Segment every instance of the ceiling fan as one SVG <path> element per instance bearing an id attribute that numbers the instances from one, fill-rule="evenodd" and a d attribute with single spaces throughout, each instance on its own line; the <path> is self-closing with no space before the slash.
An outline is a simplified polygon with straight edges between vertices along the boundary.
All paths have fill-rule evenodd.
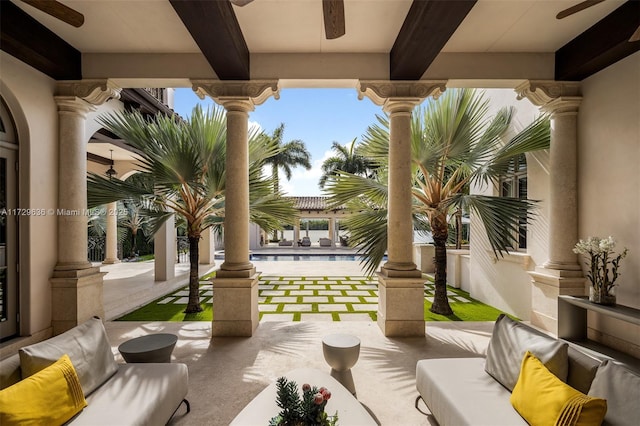
<path id="1" fill-rule="evenodd" d="M 84 22 L 84 15 L 58 1 L 54 0 L 22 0 L 23 2 L 48 14 L 64 22 L 77 28 L 82 26 Z"/>
<path id="2" fill-rule="evenodd" d="M 323 4 L 323 10 L 325 33 L 327 39 L 335 39 L 345 35 L 345 23 L 344 4 L 344 0 L 322 0 Z M 231 3 L 240 7 L 244 6 L 252 2 L 254 0 L 230 0 Z"/>
<path id="3" fill-rule="evenodd" d="M 574 14 L 603 2 L 605 0 L 585 0 L 568 8 L 563 10 L 556 15 L 556 19 L 560 20 Z M 635 42 L 640 40 L 640 26 L 635 31 L 630 37 L 629 42 Z"/>

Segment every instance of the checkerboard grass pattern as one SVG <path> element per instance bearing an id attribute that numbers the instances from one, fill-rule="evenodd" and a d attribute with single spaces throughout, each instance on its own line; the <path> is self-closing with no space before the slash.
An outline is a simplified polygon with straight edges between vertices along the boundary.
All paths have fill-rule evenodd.
<path id="1" fill-rule="evenodd" d="M 286 321 L 323 320 L 327 321 L 362 320 L 377 320 L 378 298 L 377 281 L 362 277 L 301 276 L 293 277 L 261 276 L 259 283 L 259 300 L 260 320 L 265 321 Z"/>
<path id="2" fill-rule="evenodd" d="M 378 279 L 356 276 L 260 276 L 258 285 L 260 321 L 373 321 L 377 320 L 378 298 Z M 126 321 L 209 321 L 213 318 L 212 305 L 214 294 L 213 286 L 210 281 L 200 281 L 200 298 L 204 311 L 196 314 L 184 314 L 184 309 L 188 301 L 188 286 L 160 298 L 121 318 Z M 434 297 L 434 286 L 432 280 L 426 279 L 424 286 L 425 321 L 486 321 L 495 320 L 500 311 L 474 300 L 463 290 L 447 287 L 448 298 L 456 314 L 446 317 L 428 312 Z"/>

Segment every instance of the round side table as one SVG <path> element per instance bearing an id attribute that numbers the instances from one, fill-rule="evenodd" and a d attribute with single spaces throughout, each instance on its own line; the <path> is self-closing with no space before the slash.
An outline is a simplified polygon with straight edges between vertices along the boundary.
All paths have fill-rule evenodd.
<path id="1" fill-rule="evenodd" d="M 152 334 L 139 337 L 129 340 L 121 344 L 118 348 L 119 351 L 127 363 L 171 363 L 171 355 L 177 341 L 177 336 L 173 334 L 163 333 L 158 334 Z"/>
<path id="2" fill-rule="evenodd" d="M 332 334 L 322 338 L 324 359 L 332 367 L 330 375 L 337 380 L 354 395 L 356 394 L 355 386 L 352 375 L 351 370 L 358 360 L 360 349 L 360 339 L 352 335 L 342 334 Z"/>

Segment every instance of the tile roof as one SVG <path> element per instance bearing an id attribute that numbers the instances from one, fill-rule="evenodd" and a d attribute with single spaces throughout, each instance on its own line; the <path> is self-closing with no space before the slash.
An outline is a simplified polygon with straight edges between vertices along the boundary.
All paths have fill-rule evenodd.
<path id="1" fill-rule="evenodd" d="M 294 207 L 299 210 L 316 211 L 323 211 L 327 210 L 328 206 L 327 201 L 329 197 L 319 196 L 299 196 L 295 197 L 285 197 L 294 201 Z M 345 208 L 342 206 L 337 209 L 333 210 L 341 210 Z"/>

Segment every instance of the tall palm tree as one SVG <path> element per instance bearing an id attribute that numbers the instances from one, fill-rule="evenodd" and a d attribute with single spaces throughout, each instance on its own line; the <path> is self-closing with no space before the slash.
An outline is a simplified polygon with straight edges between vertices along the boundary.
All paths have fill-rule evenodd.
<path id="1" fill-rule="evenodd" d="M 135 200 L 146 206 L 140 212 L 148 217 L 153 235 L 172 214 L 182 215 L 186 221 L 190 248 L 189 300 L 185 313 L 194 313 L 202 310 L 199 299 L 198 265 L 199 261 L 198 242 L 203 231 L 211 226 L 220 227 L 223 223 L 225 211 L 225 189 L 226 121 L 224 109 L 216 108 L 205 112 L 197 105 L 188 121 L 159 114 L 148 120 L 139 112 L 112 113 L 99 118 L 99 122 L 108 130 L 118 135 L 141 152 L 137 170 L 143 179 L 139 182 L 113 180 L 91 173 L 88 179 L 88 206 L 95 206 L 119 200 Z M 262 168 L 266 159 L 278 153 L 278 148 L 274 145 L 263 141 L 253 128 L 249 133 L 249 150 L 250 220 L 265 229 L 279 228 L 282 223 L 291 223 L 296 213 L 291 202 L 282 198 L 279 192 L 274 193 L 271 180 L 262 176 Z"/>
<path id="2" fill-rule="evenodd" d="M 285 143 L 283 140 L 285 124 L 281 123 L 273 132 L 271 135 L 264 134 L 263 137 L 267 142 L 278 147 L 278 153 L 266 159 L 265 163 L 271 166 L 274 192 L 279 192 L 280 188 L 279 183 L 279 170 L 283 171 L 287 180 L 290 180 L 292 176 L 292 168 L 299 166 L 303 167 L 307 170 L 311 170 L 311 162 L 310 164 L 311 155 L 307 149 L 303 141 L 296 139 Z M 273 230 L 273 240 L 278 240 L 277 229 Z"/>
<path id="3" fill-rule="evenodd" d="M 487 117 L 488 101 L 478 92 L 465 89 L 447 91 L 439 100 L 414 113 L 412 121 L 412 142 L 413 216 L 415 229 L 431 228 L 435 248 L 435 297 L 430 311 L 449 316 L 452 312 L 446 293 L 446 246 L 449 230 L 448 223 L 458 210 L 475 212 L 483 223 L 490 244 L 495 254 L 501 254 L 517 243 L 515 236 L 520 226 L 533 218 L 535 201 L 523 199 L 470 194 L 466 189 L 471 185 L 484 185 L 495 182 L 507 169 L 511 160 L 520 154 L 549 148 L 550 130 L 548 117 L 540 117 L 504 144 L 502 138 L 510 124 L 514 110 L 505 107 L 492 118 Z M 350 231 L 352 241 L 359 245 L 368 272 L 373 272 L 381 261 L 386 249 L 387 241 L 386 226 L 388 189 L 385 171 L 388 167 L 389 139 L 389 123 L 386 117 L 378 117 L 378 124 L 370 126 L 364 138 L 363 152 L 381 167 L 378 179 L 369 179 L 342 172 L 326 186 L 333 204 L 346 204 L 356 213 L 344 223 Z"/>
<path id="4" fill-rule="evenodd" d="M 287 180 L 290 180 L 292 176 L 292 168 L 299 166 L 303 167 L 307 170 L 311 170 L 311 155 L 307 149 L 303 141 L 296 139 L 285 143 L 283 140 L 284 129 L 285 125 L 282 122 L 273 132 L 271 135 L 265 135 L 263 137 L 278 148 L 278 153 L 266 159 L 265 163 L 271 166 L 275 192 L 279 192 L 279 170 L 283 171 Z"/>
<path id="5" fill-rule="evenodd" d="M 132 200 L 124 200 L 123 203 L 125 215 L 118 218 L 119 226 L 128 230 L 131 235 L 131 246 L 130 257 L 135 259 L 137 250 L 137 238 L 138 232 L 142 232 L 143 235 L 146 235 L 149 222 L 149 218 L 142 213 L 142 205 Z"/>
<path id="6" fill-rule="evenodd" d="M 355 137 L 349 146 L 344 146 L 337 142 L 332 142 L 332 149 L 337 155 L 327 158 L 322 165 L 322 174 L 319 180 L 319 187 L 323 189 L 328 179 L 336 175 L 341 171 L 356 175 L 369 176 L 373 173 L 372 165 L 365 156 L 361 155 L 357 148 L 356 139 Z"/>

